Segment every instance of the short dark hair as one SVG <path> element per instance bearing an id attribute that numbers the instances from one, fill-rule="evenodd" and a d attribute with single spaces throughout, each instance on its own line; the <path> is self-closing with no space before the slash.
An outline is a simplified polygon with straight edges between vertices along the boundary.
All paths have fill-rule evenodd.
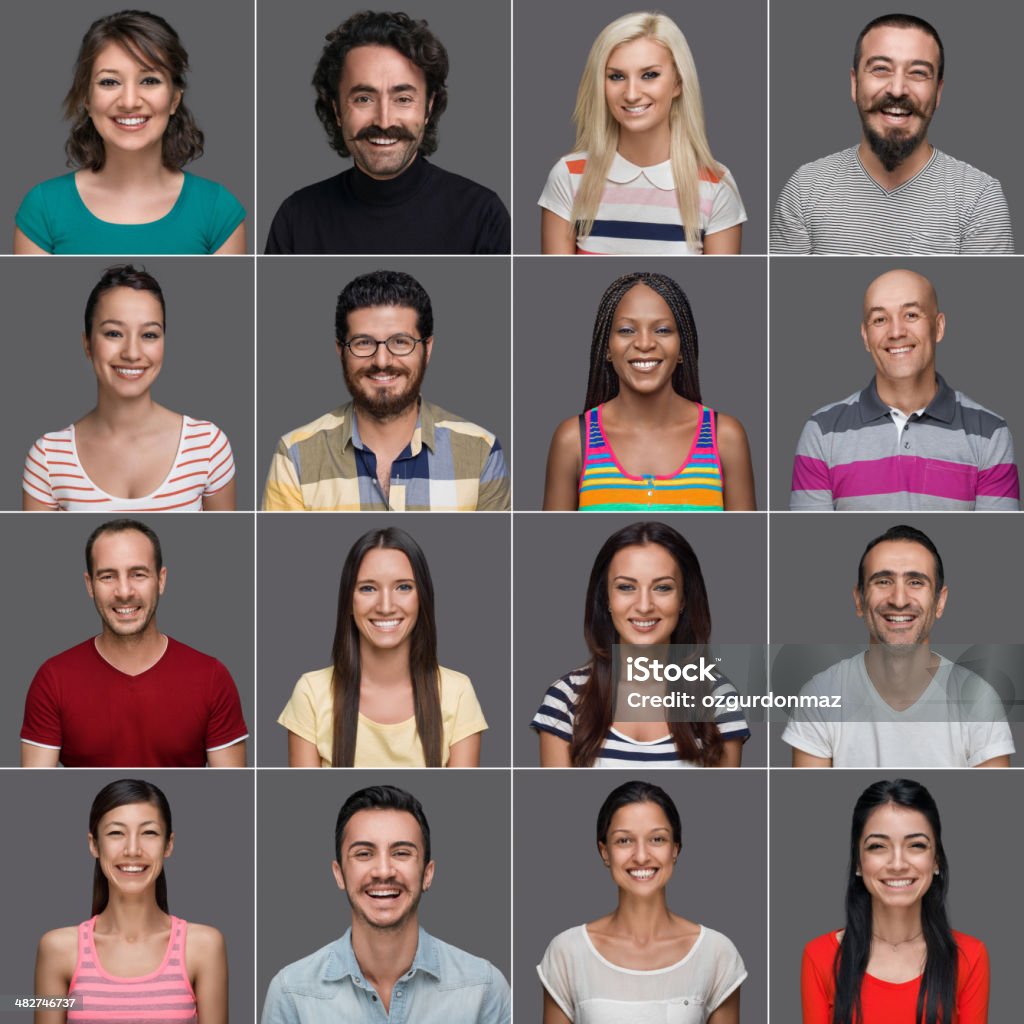
<path id="1" fill-rule="evenodd" d="M 434 328 L 431 301 L 429 295 L 418 281 L 410 275 L 401 271 L 377 270 L 357 277 L 347 284 L 339 295 L 336 308 L 335 325 L 336 338 L 340 341 L 346 338 L 348 329 L 347 316 L 351 311 L 380 306 L 395 306 L 413 309 L 417 315 L 417 331 L 421 338 L 432 337 Z"/>
<path id="2" fill-rule="evenodd" d="M 937 72 L 937 81 L 942 82 L 944 74 L 944 46 L 936 29 L 928 22 L 916 16 L 898 13 L 893 13 L 880 16 L 874 19 L 863 28 L 857 38 L 853 59 L 853 70 L 858 71 L 861 59 L 863 38 L 872 30 L 879 27 L 890 27 L 920 30 L 934 39 L 939 49 L 939 62 Z"/>
<path id="3" fill-rule="evenodd" d="M 141 67 L 161 70 L 168 76 L 173 86 L 183 94 L 177 109 L 170 119 L 162 140 L 162 158 L 165 166 L 177 170 L 202 155 L 204 136 L 184 102 L 188 64 L 188 54 L 175 30 L 161 16 L 137 10 L 125 10 L 98 19 L 90 26 L 82 40 L 74 68 L 72 84 L 64 100 L 64 118 L 72 123 L 65 147 L 68 166 L 100 171 L 106 162 L 104 144 L 92 121 L 87 109 L 94 63 L 100 52 L 110 43 L 120 45 Z"/>
<path id="4" fill-rule="evenodd" d="M 412 815 L 420 826 L 423 842 L 423 865 L 430 863 L 431 855 L 430 829 L 422 807 L 418 800 L 408 792 L 392 785 L 379 785 L 365 788 L 350 795 L 341 808 L 336 822 L 334 840 L 335 859 L 341 863 L 341 845 L 344 832 L 349 820 L 359 811 L 382 809 L 403 811 Z"/>
<path id="5" fill-rule="evenodd" d="M 163 568 L 162 550 L 159 539 L 155 532 L 147 525 L 141 521 L 129 518 L 119 518 L 101 524 L 94 529 L 87 540 L 85 550 L 85 557 L 88 575 L 92 578 L 93 572 L 93 549 L 95 541 L 102 535 L 108 533 L 118 533 L 132 530 L 142 533 L 152 544 L 157 573 Z"/>
<path id="6" fill-rule="evenodd" d="M 870 541 L 862 554 L 858 568 L 857 588 L 862 597 L 864 593 L 864 564 L 867 556 L 874 547 L 883 542 L 907 542 L 916 543 L 922 546 L 932 554 L 935 562 L 935 587 L 936 593 L 940 592 L 944 585 L 944 571 L 942 559 L 935 545 L 929 537 L 920 530 L 905 524 L 899 524 L 890 528 L 881 535 Z"/>
<path id="7" fill-rule="evenodd" d="M 429 28 L 425 20 L 414 20 L 404 13 L 363 11 L 353 15 L 326 36 L 327 41 L 315 70 L 312 82 L 317 94 L 315 110 L 328 136 L 331 147 L 343 157 L 350 156 L 338 118 L 339 85 L 348 51 L 361 46 L 376 45 L 394 49 L 424 72 L 430 111 L 418 152 L 427 157 L 437 149 L 439 121 L 447 106 L 446 80 L 449 69 L 449 60 L 445 47 Z"/>
<path id="8" fill-rule="evenodd" d="M 621 785 L 612 791 L 604 801 L 598 813 L 596 829 L 597 843 L 606 843 L 611 821 L 616 811 L 629 804 L 650 802 L 656 804 L 665 814 L 671 829 L 674 843 L 681 846 L 681 823 L 679 814 L 675 804 L 669 795 L 659 786 L 645 781 L 633 780 Z"/>
<path id="9" fill-rule="evenodd" d="M 144 269 L 140 269 L 131 264 L 109 266 L 90 293 L 86 305 L 84 315 L 84 327 L 86 336 L 91 337 L 95 309 L 102 294 L 115 288 L 124 287 L 139 291 L 149 291 L 155 295 L 160 304 L 165 328 L 166 326 L 166 306 L 161 287 L 154 277 Z"/>

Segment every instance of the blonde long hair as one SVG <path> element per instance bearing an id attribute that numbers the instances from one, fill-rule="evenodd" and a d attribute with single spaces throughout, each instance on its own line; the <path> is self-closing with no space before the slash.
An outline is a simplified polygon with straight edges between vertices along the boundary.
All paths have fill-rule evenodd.
<path id="1" fill-rule="evenodd" d="M 692 53 L 680 29 L 668 16 L 657 12 L 637 12 L 622 16 L 604 28 L 592 46 L 580 82 L 573 118 L 577 130 L 574 150 L 587 152 L 587 160 L 579 189 L 574 199 L 571 217 L 578 238 L 587 236 L 592 230 L 619 138 L 619 126 L 609 110 L 605 95 L 605 70 L 612 51 L 620 45 L 641 38 L 649 38 L 663 45 L 671 55 L 681 84 L 681 95 L 673 100 L 669 115 L 670 137 L 670 159 L 679 211 L 690 249 L 700 248 L 701 229 L 699 201 L 700 174 L 707 171 L 721 177 L 723 170 L 713 157 L 707 140 L 701 92 Z"/>

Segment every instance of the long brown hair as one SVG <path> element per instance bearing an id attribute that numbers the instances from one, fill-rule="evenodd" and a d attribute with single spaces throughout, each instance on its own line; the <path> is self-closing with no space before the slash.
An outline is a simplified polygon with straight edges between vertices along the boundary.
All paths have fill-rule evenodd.
<path id="1" fill-rule="evenodd" d="M 371 530 L 358 539 L 348 553 L 341 573 L 336 629 L 332 652 L 333 737 L 332 767 L 353 767 L 358 725 L 361 672 L 360 655 L 360 637 L 353 618 L 353 597 L 360 567 L 366 554 L 373 549 L 393 549 L 405 554 L 411 565 L 418 598 L 418 616 L 412 631 L 409 658 L 417 732 L 423 749 L 425 763 L 429 767 L 442 767 L 442 725 L 433 584 L 424 552 L 409 534 L 396 527 Z"/>
<path id="2" fill-rule="evenodd" d="M 591 767 L 598 756 L 613 723 L 614 685 L 612 666 L 612 647 L 618 640 L 609 605 L 608 574 L 610 563 L 616 553 L 626 547 L 656 544 L 666 549 L 678 565 L 682 577 L 683 608 L 670 643 L 701 647 L 710 641 L 711 618 L 706 589 L 698 560 L 691 546 L 675 529 L 659 521 L 633 523 L 611 535 L 601 548 L 595 560 L 588 585 L 584 621 L 585 639 L 590 652 L 589 677 L 579 697 L 575 711 L 570 754 L 574 767 Z M 681 760 L 712 766 L 720 761 L 724 742 L 714 721 L 681 722 L 670 721 L 666 723 Z"/>

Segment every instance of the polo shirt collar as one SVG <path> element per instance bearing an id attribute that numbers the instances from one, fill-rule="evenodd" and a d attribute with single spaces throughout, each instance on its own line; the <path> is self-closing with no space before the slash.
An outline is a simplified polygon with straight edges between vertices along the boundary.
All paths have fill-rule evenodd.
<path id="1" fill-rule="evenodd" d="M 630 162 L 616 152 L 607 176 L 608 180 L 616 184 L 628 184 L 643 175 L 654 187 L 666 191 L 673 191 L 675 187 L 672 175 L 671 160 L 659 164 L 647 167 L 640 167 Z"/>
<path id="2" fill-rule="evenodd" d="M 407 448 L 411 457 L 418 455 L 423 445 L 427 446 L 431 451 L 435 451 L 436 422 L 435 407 L 421 398 L 419 400 L 419 411 L 416 425 L 410 443 Z M 337 411 L 342 421 L 340 428 L 340 441 L 342 450 L 350 445 L 358 449 L 367 450 L 359 434 L 354 404 L 351 402 Z"/>
<path id="3" fill-rule="evenodd" d="M 940 374 L 936 373 L 937 391 L 931 402 L 925 408 L 922 415 L 949 423 L 954 419 L 956 407 L 955 394 Z M 877 391 L 876 380 L 873 378 L 869 385 L 860 393 L 859 406 L 862 423 L 867 423 L 880 419 L 890 419 L 890 408 L 880 398 Z"/>
<path id="4" fill-rule="evenodd" d="M 324 963 L 322 978 L 325 982 L 334 982 L 350 977 L 362 984 L 363 975 L 352 947 L 351 936 L 351 927 L 330 947 L 328 955 Z M 441 981 L 440 953 L 437 941 L 421 927 L 418 930 L 417 949 L 408 974 L 415 974 L 420 970 Z"/>

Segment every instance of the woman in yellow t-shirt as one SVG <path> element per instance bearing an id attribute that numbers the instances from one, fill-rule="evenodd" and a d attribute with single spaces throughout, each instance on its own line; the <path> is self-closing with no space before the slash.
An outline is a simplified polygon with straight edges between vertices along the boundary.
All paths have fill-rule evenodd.
<path id="1" fill-rule="evenodd" d="M 488 727 L 468 676 L 438 666 L 433 584 L 425 557 L 416 541 L 399 527 L 368 531 L 350 549 L 342 570 L 332 666 L 302 676 L 277 721 L 288 730 L 290 767 L 474 767 L 479 765 L 480 734 Z"/>

